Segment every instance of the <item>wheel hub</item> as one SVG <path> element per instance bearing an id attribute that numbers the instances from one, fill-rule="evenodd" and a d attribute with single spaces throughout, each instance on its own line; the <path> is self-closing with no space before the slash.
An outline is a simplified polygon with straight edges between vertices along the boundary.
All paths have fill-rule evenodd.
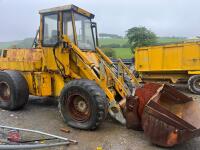
<path id="1" fill-rule="evenodd" d="M 1 81 L 3 82 L 0 82 L 0 100 L 9 101 L 10 97 L 10 93 L 11 95 L 10 90 L 10 89 L 9 85 L 5 82 Z"/>
<path id="2" fill-rule="evenodd" d="M 90 118 L 91 112 L 88 100 L 82 96 L 78 94 L 74 94 L 70 96 L 69 95 L 66 105 L 68 106 L 66 106 L 70 113 L 72 118 L 77 121 L 84 122 L 88 120 Z"/>
<path id="3" fill-rule="evenodd" d="M 197 79 L 195 82 L 195 87 L 199 89 L 200 89 L 200 79 Z"/>
<path id="4" fill-rule="evenodd" d="M 87 105 L 85 101 L 79 101 L 77 106 L 77 110 L 84 113 L 84 111 L 85 113 L 87 109 Z"/>

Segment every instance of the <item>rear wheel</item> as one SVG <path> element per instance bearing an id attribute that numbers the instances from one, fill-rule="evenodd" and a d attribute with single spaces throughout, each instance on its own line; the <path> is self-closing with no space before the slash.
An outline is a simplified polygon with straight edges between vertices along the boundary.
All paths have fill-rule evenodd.
<path id="1" fill-rule="evenodd" d="M 28 101 L 29 94 L 28 87 L 27 83 L 25 79 L 19 72 L 15 71 L 1 71 L 0 74 L 0 108 L 2 108 L 8 110 L 16 110 L 22 108 Z"/>
<path id="2" fill-rule="evenodd" d="M 81 129 L 88 130 L 93 130 L 97 128 L 107 116 L 108 106 L 108 104 L 107 99 L 105 94 L 102 90 L 94 81 L 86 80 L 73 80 L 68 83 L 62 90 L 59 102 L 59 108 L 61 115 L 66 123 L 70 126 Z"/>
<path id="3" fill-rule="evenodd" d="M 200 75 L 193 75 L 195 76 L 191 76 L 188 81 L 188 86 L 190 91 L 196 94 L 200 94 Z"/>

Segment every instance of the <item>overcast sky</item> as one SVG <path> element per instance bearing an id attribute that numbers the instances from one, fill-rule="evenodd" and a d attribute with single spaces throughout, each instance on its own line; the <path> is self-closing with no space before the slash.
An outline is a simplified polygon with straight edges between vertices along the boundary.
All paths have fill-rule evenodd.
<path id="1" fill-rule="evenodd" d="M 185 36 L 190 37 L 200 35 L 200 0 L 0 0 L 0 41 L 10 41 L 12 40 L 23 39 L 27 37 L 33 37 L 39 25 L 39 18 L 38 11 L 41 9 L 53 7 L 68 4 L 74 4 L 91 12 L 95 14 L 96 16 L 95 20 L 98 24 L 98 28 L 100 33 L 112 33 L 117 34 L 124 35 L 127 30 L 128 29 L 135 26 L 145 26 L 149 28 L 153 31 L 160 36 Z"/>

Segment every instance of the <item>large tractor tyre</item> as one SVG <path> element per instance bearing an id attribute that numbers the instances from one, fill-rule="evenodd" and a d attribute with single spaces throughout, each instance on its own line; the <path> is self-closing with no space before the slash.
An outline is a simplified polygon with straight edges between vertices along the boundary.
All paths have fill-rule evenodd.
<path id="1" fill-rule="evenodd" d="M 188 87 L 190 91 L 196 94 L 200 94 L 200 75 L 193 75 L 195 76 L 191 76 L 188 81 Z"/>
<path id="2" fill-rule="evenodd" d="M 106 117 L 108 112 L 108 102 L 105 94 L 101 88 L 93 81 L 83 79 L 79 80 L 75 80 L 71 81 L 67 84 L 66 84 L 61 93 L 59 103 L 59 110 L 63 119 L 69 126 L 85 130 L 93 130 L 97 128 L 102 122 Z"/>
<path id="3" fill-rule="evenodd" d="M 19 72 L 15 71 L 0 71 L 0 108 L 2 108 L 8 110 L 16 110 L 20 109 L 26 105 L 28 101 L 29 96 L 29 92 L 27 83 L 25 79 Z"/>

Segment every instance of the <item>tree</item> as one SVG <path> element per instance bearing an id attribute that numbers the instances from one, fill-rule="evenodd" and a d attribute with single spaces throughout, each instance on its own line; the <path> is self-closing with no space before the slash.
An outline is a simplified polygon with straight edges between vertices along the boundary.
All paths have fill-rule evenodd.
<path id="1" fill-rule="evenodd" d="M 109 57 L 114 58 L 116 58 L 116 52 L 111 48 L 102 48 L 103 52 Z"/>
<path id="2" fill-rule="evenodd" d="M 137 47 L 148 46 L 156 43 L 157 38 L 155 34 L 151 31 L 144 27 L 134 27 L 132 28 L 127 31 L 127 35 L 126 35 L 128 39 L 128 41 L 131 47 L 132 52 L 134 53 L 134 49 Z"/>

